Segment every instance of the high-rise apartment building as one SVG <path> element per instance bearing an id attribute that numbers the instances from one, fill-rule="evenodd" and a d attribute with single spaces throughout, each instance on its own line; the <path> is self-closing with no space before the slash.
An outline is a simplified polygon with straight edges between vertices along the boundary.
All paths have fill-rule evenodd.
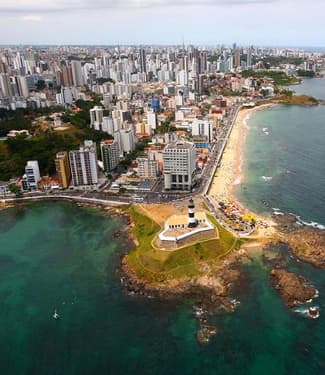
<path id="1" fill-rule="evenodd" d="M 122 129 L 119 131 L 120 137 L 121 150 L 123 154 L 126 154 L 132 152 L 135 148 L 135 138 L 133 129 L 129 128 L 130 129 Z"/>
<path id="2" fill-rule="evenodd" d="M 158 172 L 158 164 L 157 160 L 144 157 L 139 157 L 136 159 L 138 166 L 138 173 L 139 177 L 146 179 L 148 179 L 157 178 Z"/>
<path id="3" fill-rule="evenodd" d="M 103 119 L 103 111 L 104 111 L 103 107 L 99 106 L 96 106 L 90 110 L 90 126 L 96 130 L 100 130 L 102 129 Z"/>
<path id="4" fill-rule="evenodd" d="M 234 66 L 235 68 L 240 67 L 240 49 L 238 48 L 236 48 L 234 52 Z"/>
<path id="5" fill-rule="evenodd" d="M 197 119 L 195 119 L 192 124 L 192 136 L 197 136 L 203 138 L 208 142 L 212 142 L 213 140 L 214 133 L 213 128 L 213 123 L 209 121 Z"/>
<path id="6" fill-rule="evenodd" d="M 251 69 L 252 67 L 252 49 L 250 46 L 247 51 L 247 69 Z"/>
<path id="7" fill-rule="evenodd" d="M 25 167 L 25 173 L 22 180 L 23 189 L 26 190 L 36 190 L 38 186 L 38 183 L 40 179 L 40 174 L 39 165 L 37 160 L 33 160 L 35 161 L 28 161 Z"/>
<path id="8" fill-rule="evenodd" d="M 1 95 L 10 99 L 13 97 L 13 92 L 11 84 L 11 82 L 9 74 L 5 73 L 1 73 L 3 74 L 0 74 L 0 98 L 1 96 Z"/>
<path id="9" fill-rule="evenodd" d="M 69 65 L 69 67 L 65 67 L 62 69 L 62 73 L 60 76 L 60 82 L 62 86 L 72 86 L 74 85 L 73 78 L 72 69 Z"/>
<path id="10" fill-rule="evenodd" d="M 151 110 L 147 112 L 147 123 L 150 128 L 150 129 L 155 130 L 157 125 L 157 117 L 156 113 L 152 110 Z"/>
<path id="11" fill-rule="evenodd" d="M 147 69 L 146 68 L 146 54 L 145 49 L 141 48 L 139 52 L 139 66 L 140 72 L 145 73 L 146 73 Z"/>
<path id="12" fill-rule="evenodd" d="M 175 143 L 171 143 L 166 146 L 163 153 L 163 160 L 164 186 L 166 190 L 174 189 L 179 190 L 191 190 L 195 182 L 196 160 L 196 153 L 194 144 L 190 142 L 177 142 Z"/>
<path id="13" fill-rule="evenodd" d="M 56 154 L 55 164 L 56 170 L 56 171 L 60 187 L 64 189 L 68 188 L 70 184 L 71 178 L 71 174 L 69 162 L 68 153 L 66 152 L 60 152 Z"/>
<path id="14" fill-rule="evenodd" d="M 75 60 L 71 62 L 71 66 L 72 72 L 73 82 L 75 86 L 82 86 L 84 83 L 82 72 L 82 68 L 81 63 L 80 61 L 75 61 Z"/>
<path id="15" fill-rule="evenodd" d="M 29 94 L 29 91 L 26 78 L 25 76 L 16 76 L 15 78 L 18 91 L 18 95 L 25 98 L 28 98 Z"/>
<path id="16" fill-rule="evenodd" d="M 119 157 L 120 153 L 119 144 L 117 140 L 105 140 L 101 142 L 100 146 L 101 150 L 101 154 L 105 173 L 106 173 L 110 172 L 116 168 L 119 163 Z"/>
<path id="17" fill-rule="evenodd" d="M 98 168 L 97 166 L 98 162 L 97 158 L 96 145 L 93 141 L 89 140 L 85 140 L 83 146 L 80 146 L 80 150 L 69 151 L 69 158 L 72 180 L 72 186 L 83 189 L 88 189 L 97 188 L 98 182 Z"/>

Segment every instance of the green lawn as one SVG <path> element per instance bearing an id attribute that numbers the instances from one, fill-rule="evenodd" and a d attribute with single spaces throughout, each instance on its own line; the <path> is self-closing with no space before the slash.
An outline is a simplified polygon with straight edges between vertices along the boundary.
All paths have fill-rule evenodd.
<path id="1" fill-rule="evenodd" d="M 243 241 L 236 238 L 226 230 L 209 214 L 209 219 L 217 228 L 219 232 L 219 239 L 212 239 L 194 244 L 175 251 L 166 251 L 154 249 L 150 244 L 161 229 L 159 225 L 142 213 L 135 207 L 131 207 L 129 211 L 135 224 L 133 231 L 139 243 L 138 247 L 127 255 L 127 262 L 130 268 L 134 270 L 138 277 L 146 279 L 148 281 L 163 281 L 169 279 L 180 278 L 186 276 L 194 276 L 202 274 L 202 265 L 207 264 L 216 264 L 229 252 L 240 247 Z"/>

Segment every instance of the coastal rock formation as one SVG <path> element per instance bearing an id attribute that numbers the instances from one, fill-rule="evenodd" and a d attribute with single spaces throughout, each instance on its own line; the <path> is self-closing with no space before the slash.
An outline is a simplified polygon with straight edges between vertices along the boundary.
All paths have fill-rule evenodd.
<path id="1" fill-rule="evenodd" d="M 192 278 L 188 278 L 166 280 L 162 282 L 148 282 L 137 277 L 128 267 L 124 258 L 122 264 L 123 275 L 121 278 L 121 282 L 128 294 L 133 295 L 140 295 L 152 298 L 173 299 L 184 297 L 188 297 L 197 302 L 203 303 L 209 312 L 234 312 L 238 302 L 228 297 L 233 287 L 238 284 L 241 276 L 240 272 L 231 265 L 226 264 L 214 272 L 212 271 L 207 275 L 200 276 Z"/>
<path id="2" fill-rule="evenodd" d="M 292 233 L 287 237 L 287 241 L 290 246 L 297 257 L 301 260 L 310 263 L 316 267 L 320 268 L 325 269 L 325 232 L 320 230 L 307 228 L 303 228 Z"/>
<path id="3" fill-rule="evenodd" d="M 287 243 L 291 248 L 294 254 L 301 260 L 309 263 L 318 268 L 325 269 L 325 231 L 308 226 L 299 224 L 297 224 L 297 218 L 292 215 L 286 215 L 277 219 L 279 226 L 279 232 L 281 239 Z"/>
<path id="4" fill-rule="evenodd" d="M 313 298 L 318 294 L 316 288 L 309 284 L 305 278 L 301 276 L 287 271 L 283 269 L 272 269 L 270 273 L 270 279 L 271 283 L 275 289 L 279 292 L 283 300 L 287 306 L 291 308 L 297 305 L 304 303 Z"/>
<path id="5" fill-rule="evenodd" d="M 201 327 L 201 329 L 197 332 L 196 336 L 197 340 L 200 344 L 208 344 L 210 341 L 211 337 L 216 335 L 217 333 L 217 329 L 215 326 L 202 324 Z"/>

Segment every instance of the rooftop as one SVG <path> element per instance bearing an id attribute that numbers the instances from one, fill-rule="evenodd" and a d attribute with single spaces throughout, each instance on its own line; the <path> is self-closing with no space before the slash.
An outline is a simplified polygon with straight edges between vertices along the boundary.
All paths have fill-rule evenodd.
<path id="1" fill-rule="evenodd" d="M 179 142 L 175 142 L 167 144 L 166 149 L 190 149 L 195 146 L 194 145 L 193 143 L 184 141 L 180 142 L 179 140 Z"/>

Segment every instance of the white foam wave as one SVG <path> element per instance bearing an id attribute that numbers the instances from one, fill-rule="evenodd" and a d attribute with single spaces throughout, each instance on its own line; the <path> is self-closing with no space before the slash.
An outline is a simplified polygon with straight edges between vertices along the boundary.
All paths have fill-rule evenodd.
<path id="1" fill-rule="evenodd" d="M 321 224 L 317 223 L 319 222 L 310 221 L 312 222 L 307 222 L 303 220 L 302 221 L 299 217 L 299 220 L 303 225 L 317 229 L 321 230 L 325 230 L 325 226 Z"/>
<path id="2" fill-rule="evenodd" d="M 314 306 L 312 307 L 307 307 L 309 308 L 303 307 L 299 307 L 294 309 L 293 311 L 301 315 L 306 318 L 316 319 L 319 318 L 320 315 L 318 306 Z"/>
<path id="3" fill-rule="evenodd" d="M 265 181 L 271 181 L 273 177 L 269 176 L 262 176 L 262 179 Z"/>
<path id="4" fill-rule="evenodd" d="M 325 225 L 319 223 L 314 221 L 309 222 L 305 221 L 301 218 L 301 216 L 293 214 L 294 213 L 288 213 L 293 216 L 298 220 L 295 222 L 299 225 L 302 225 L 310 227 L 321 230 L 325 230 Z"/>

